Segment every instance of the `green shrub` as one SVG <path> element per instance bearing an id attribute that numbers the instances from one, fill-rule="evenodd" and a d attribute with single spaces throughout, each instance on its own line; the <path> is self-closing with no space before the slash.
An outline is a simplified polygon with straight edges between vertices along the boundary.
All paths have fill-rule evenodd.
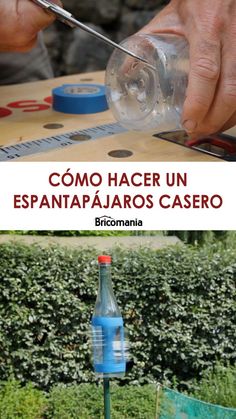
<path id="1" fill-rule="evenodd" d="M 101 237 L 108 236 L 123 236 L 132 235 L 132 232 L 128 231 L 129 230 L 124 231 L 120 230 L 87 230 L 61 230 L 63 231 L 58 230 L 54 231 L 55 230 L 38 230 L 40 231 L 32 230 L 26 230 L 22 231 L 18 230 L 10 230 L 8 231 L 0 231 L 0 234 L 22 235 L 32 235 L 37 236 L 35 235 L 46 236 L 65 236 L 69 237 L 82 236 L 103 236 Z"/>
<path id="2" fill-rule="evenodd" d="M 103 419 L 103 390 L 101 386 L 89 385 L 82 385 L 76 386 L 57 386 L 52 389 L 49 400 L 50 406 L 50 410 L 47 416 L 50 419 Z M 154 386 L 147 385 L 142 387 L 130 386 L 126 386 L 120 387 L 111 385 L 111 413 L 112 419 L 147 419 L 154 418 L 155 412 L 155 402 L 156 392 Z"/>
<path id="3" fill-rule="evenodd" d="M 14 380 L 10 380 L 7 382 L 0 382 L 0 419 L 40 419 L 46 411 L 47 407 L 47 400 L 43 392 L 33 387 L 33 385 L 29 383 L 25 387 L 21 387 L 20 383 Z"/>
<path id="4" fill-rule="evenodd" d="M 134 367 L 126 376 L 122 383 L 142 384 L 152 381 L 170 382 L 175 375 L 182 386 L 195 377 L 201 377 L 202 372 L 218 360 L 235 362 L 235 298 L 236 252 L 219 245 L 207 248 L 172 247 L 157 251 L 149 249 L 125 250 L 116 248 L 111 251 L 113 258 L 113 281 L 118 303 L 122 311 L 132 346 Z M 55 383 L 83 383 L 95 381 L 90 360 L 90 345 L 88 339 L 88 329 L 96 297 L 98 276 L 97 253 L 95 249 L 80 249 L 73 251 L 57 247 L 45 248 L 15 244 L 0 245 L 1 270 L 0 276 L 0 379 L 7 379 L 11 372 L 22 382 L 32 381 L 42 388 L 48 388 Z"/>
<path id="5" fill-rule="evenodd" d="M 236 232 L 224 231 L 219 230 L 217 231 L 211 231 L 207 230 L 203 231 L 196 230 L 198 231 L 190 230 L 178 230 L 176 231 L 167 231 L 166 234 L 169 235 L 174 235 L 176 236 L 185 243 L 187 244 L 196 245 L 211 244 L 219 240 L 223 243 L 227 241 L 229 237 L 232 239 L 232 236 L 235 242 L 235 234 L 231 234 Z"/>
<path id="6" fill-rule="evenodd" d="M 59 385 L 53 387 L 47 397 L 42 391 L 35 389 L 31 383 L 22 387 L 18 381 L 11 379 L 6 382 L 2 382 L 0 386 L 0 419 L 40 419 L 44 418 L 51 419 L 96 419 L 103 418 L 103 390 L 102 386 L 90 385 L 69 385 L 71 386 Z M 127 419 L 131 418 L 142 419 L 149 419 L 154 416 L 155 402 L 155 387 L 148 385 L 142 387 L 126 386 L 121 387 L 111 384 L 111 411 L 113 419 Z"/>
<path id="7" fill-rule="evenodd" d="M 195 389 L 191 394 L 192 396 L 204 401 L 211 403 L 216 404 L 227 407 L 236 408 L 236 367 L 230 366 L 231 365 L 225 366 L 218 364 L 213 368 L 208 370 L 203 373 L 203 377 L 200 382 L 195 381 L 194 385 Z"/>
<path id="8" fill-rule="evenodd" d="M 235 407 L 235 376 L 236 368 L 217 365 L 213 371 L 205 372 L 201 382 L 195 383 L 196 389 L 191 395 L 194 399 L 185 397 L 184 394 L 172 392 L 166 389 L 157 393 L 156 386 L 152 385 L 136 386 L 117 386 L 112 380 L 111 387 L 111 413 L 112 419 L 150 419 L 156 417 L 156 412 L 164 419 L 176 418 L 176 411 L 187 412 L 194 412 L 197 417 L 203 419 L 209 410 L 209 417 L 214 417 L 214 405 L 201 404 L 195 399 L 200 399 L 208 403 L 218 404 L 230 408 Z M 61 384 L 54 386 L 47 395 L 41 390 L 35 389 L 31 383 L 23 386 L 12 378 L 8 382 L 0 382 L 0 419 L 103 419 L 103 390 L 101 385 L 90 384 L 70 385 L 65 386 Z M 233 412 L 223 417 L 235 417 Z"/>

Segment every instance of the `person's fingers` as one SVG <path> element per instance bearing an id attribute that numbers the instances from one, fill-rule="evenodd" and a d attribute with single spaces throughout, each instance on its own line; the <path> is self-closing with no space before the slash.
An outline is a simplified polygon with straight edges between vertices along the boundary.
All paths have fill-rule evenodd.
<path id="1" fill-rule="evenodd" d="M 183 17 L 176 8 L 177 2 L 172 2 L 169 6 L 163 9 L 149 24 L 142 28 L 141 32 L 157 34 L 160 33 L 175 33 L 179 35 L 184 35 L 187 39 L 190 45 L 190 68 L 188 85 L 185 102 L 182 115 L 182 122 L 184 127 L 188 133 L 192 132 L 197 133 L 198 127 L 206 116 L 213 102 L 221 69 L 221 51 L 220 38 L 213 35 L 209 32 L 203 36 L 200 29 L 193 23 L 187 25 L 183 23 Z"/>
<path id="2" fill-rule="evenodd" d="M 192 141 L 193 141 L 205 136 L 219 132 L 223 132 L 228 130 L 233 127 L 236 126 L 236 110 L 231 117 L 226 121 L 224 125 L 220 127 L 217 131 L 209 133 L 208 134 L 207 125 L 207 121 L 206 123 L 206 127 L 204 127 L 202 128 L 202 132 L 198 131 L 200 132 L 196 134 L 189 134 L 189 140 Z"/>
<path id="3" fill-rule="evenodd" d="M 164 33 L 168 33 L 180 35 L 184 35 L 184 28 L 181 21 L 180 17 L 172 3 L 171 3 L 164 8 L 146 25 L 137 32 L 140 33 L 153 34 Z"/>
<path id="4" fill-rule="evenodd" d="M 55 20 L 55 16 L 51 13 L 47 12 L 47 11 L 34 3 L 28 0 L 18 0 L 18 5 L 17 10 L 18 22 L 20 26 L 21 24 L 22 29 L 25 28 L 25 32 L 32 33 L 36 33 L 49 25 Z M 57 4 L 59 2 L 55 1 L 53 2 Z"/>
<path id="5" fill-rule="evenodd" d="M 1 31 L 2 39 L 0 39 L 0 51 L 8 51 L 25 52 L 33 48 L 37 40 L 37 33 L 41 30 L 50 25 L 55 19 L 54 14 L 49 13 L 31 1 L 27 0 L 17 0 L 9 4 L 9 6 L 5 3 L 1 10 Z M 61 6 L 60 0 L 50 0 L 53 2 Z"/>
<path id="6" fill-rule="evenodd" d="M 221 130 L 222 132 L 227 130 L 235 126 L 236 124 L 236 110 L 233 115 L 230 118 L 221 128 Z"/>
<path id="7" fill-rule="evenodd" d="M 5 50 L 5 51 L 10 52 L 10 51 L 15 52 L 23 52 L 21 53 L 27 52 L 31 50 L 36 46 L 38 38 L 37 35 L 33 38 L 29 40 L 31 41 L 25 42 L 18 45 L 9 45 Z M 1 50 L 4 52 L 4 49 Z"/>
<path id="8" fill-rule="evenodd" d="M 189 38 L 190 50 L 190 68 L 188 84 L 186 95 L 186 99 L 184 104 L 182 116 L 182 123 L 185 129 L 189 133 L 197 133 L 202 120 L 204 120 L 213 101 L 221 69 L 221 55 L 220 42 L 210 38 L 207 40 L 197 33 Z"/>
<path id="9" fill-rule="evenodd" d="M 201 125 L 200 123 L 199 129 L 202 133 L 209 134 L 214 133 L 220 131 L 225 124 L 230 121 L 231 117 L 235 113 L 236 109 L 236 41 L 233 36 L 229 38 L 224 40 L 224 44 L 222 49 L 222 53 L 221 76 L 217 88 L 217 92 L 213 103 L 205 119 Z"/>
<path id="10" fill-rule="evenodd" d="M 185 36 L 189 44 L 190 50 L 190 68 L 188 86 L 182 116 L 182 123 L 185 129 L 192 138 L 197 138 L 205 134 L 210 134 L 235 125 L 236 95 L 236 27 L 233 21 L 235 14 L 235 3 L 231 0 L 225 0 L 223 9 L 221 0 L 202 1 L 196 2 L 189 0 L 171 0 L 168 6 L 163 9 L 149 24 L 142 28 L 140 32 L 153 34 L 164 33 L 174 33 Z"/>

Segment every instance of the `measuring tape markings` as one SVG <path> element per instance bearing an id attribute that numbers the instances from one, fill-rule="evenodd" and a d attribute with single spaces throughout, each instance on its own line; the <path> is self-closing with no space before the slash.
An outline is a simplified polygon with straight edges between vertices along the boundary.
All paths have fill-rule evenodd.
<path id="1" fill-rule="evenodd" d="M 66 147 L 74 144 L 79 141 L 95 140 L 110 135 L 118 134 L 127 131 L 118 124 L 116 123 L 112 123 L 90 128 L 84 130 L 71 132 L 54 136 L 38 139 L 11 145 L 0 148 L 0 161 L 13 160 L 24 156 L 31 155 L 55 149 L 55 148 Z M 60 112 L 67 113 L 78 114 L 95 113 L 104 111 L 108 109 L 105 92 L 105 86 L 97 84 L 67 84 L 53 89 L 53 109 Z M 55 128 L 59 128 L 62 126 L 57 126 Z"/>
<path id="2" fill-rule="evenodd" d="M 36 154 L 51 150 L 57 149 L 61 147 L 66 147 L 87 141 L 99 139 L 105 137 L 122 133 L 127 132 L 127 129 L 123 128 L 119 123 L 110 123 L 82 130 L 70 132 L 54 136 L 38 139 L 33 140 L 26 142 L 13 145 L 6 146 L 0 148 L 0 161 L 7 161 L 12 160 L 29 155 Z M 86 137 L 87 136 L 89 138 L 82 138 L 82 136 Z M 79 136 L 81 136 L 81 140 L 80 141 Z"/>

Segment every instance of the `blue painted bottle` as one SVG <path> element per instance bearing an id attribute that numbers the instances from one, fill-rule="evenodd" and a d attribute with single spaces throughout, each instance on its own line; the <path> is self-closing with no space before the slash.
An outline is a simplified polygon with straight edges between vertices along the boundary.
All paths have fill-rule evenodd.
<path id="1" fill-rule="evenodd" d="M 111 280 L 111 257 L 109 256 L 103 255 L 98 257 L 99 269 L 99 287 L 94 312 L 92 318 L 92 336 L 94 369 L 97 376 L 102 377 L 115 377 L 123 375 L 125 373 L 126 365 L 126 347 L 124 333 L 124 326 L 122 317 L 113 292 Z"/>

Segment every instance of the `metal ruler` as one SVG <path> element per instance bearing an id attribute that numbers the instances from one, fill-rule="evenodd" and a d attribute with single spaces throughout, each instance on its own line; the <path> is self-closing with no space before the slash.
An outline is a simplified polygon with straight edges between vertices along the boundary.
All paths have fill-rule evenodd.
<path id="1" fill-rule="evenodd" d="M 0 161 L 7 161 L 30 155 L 46 152 L 54 149 L 58 149 L 63 148 L 80 143 L 85 141 L 94 140 L 113 135 L 122 133 L 128 131 L 118 123 L 111 123 L 90 128 L 57 135 L 50 137 L 33 140 L 3 147 L 0 148 Z"/>

